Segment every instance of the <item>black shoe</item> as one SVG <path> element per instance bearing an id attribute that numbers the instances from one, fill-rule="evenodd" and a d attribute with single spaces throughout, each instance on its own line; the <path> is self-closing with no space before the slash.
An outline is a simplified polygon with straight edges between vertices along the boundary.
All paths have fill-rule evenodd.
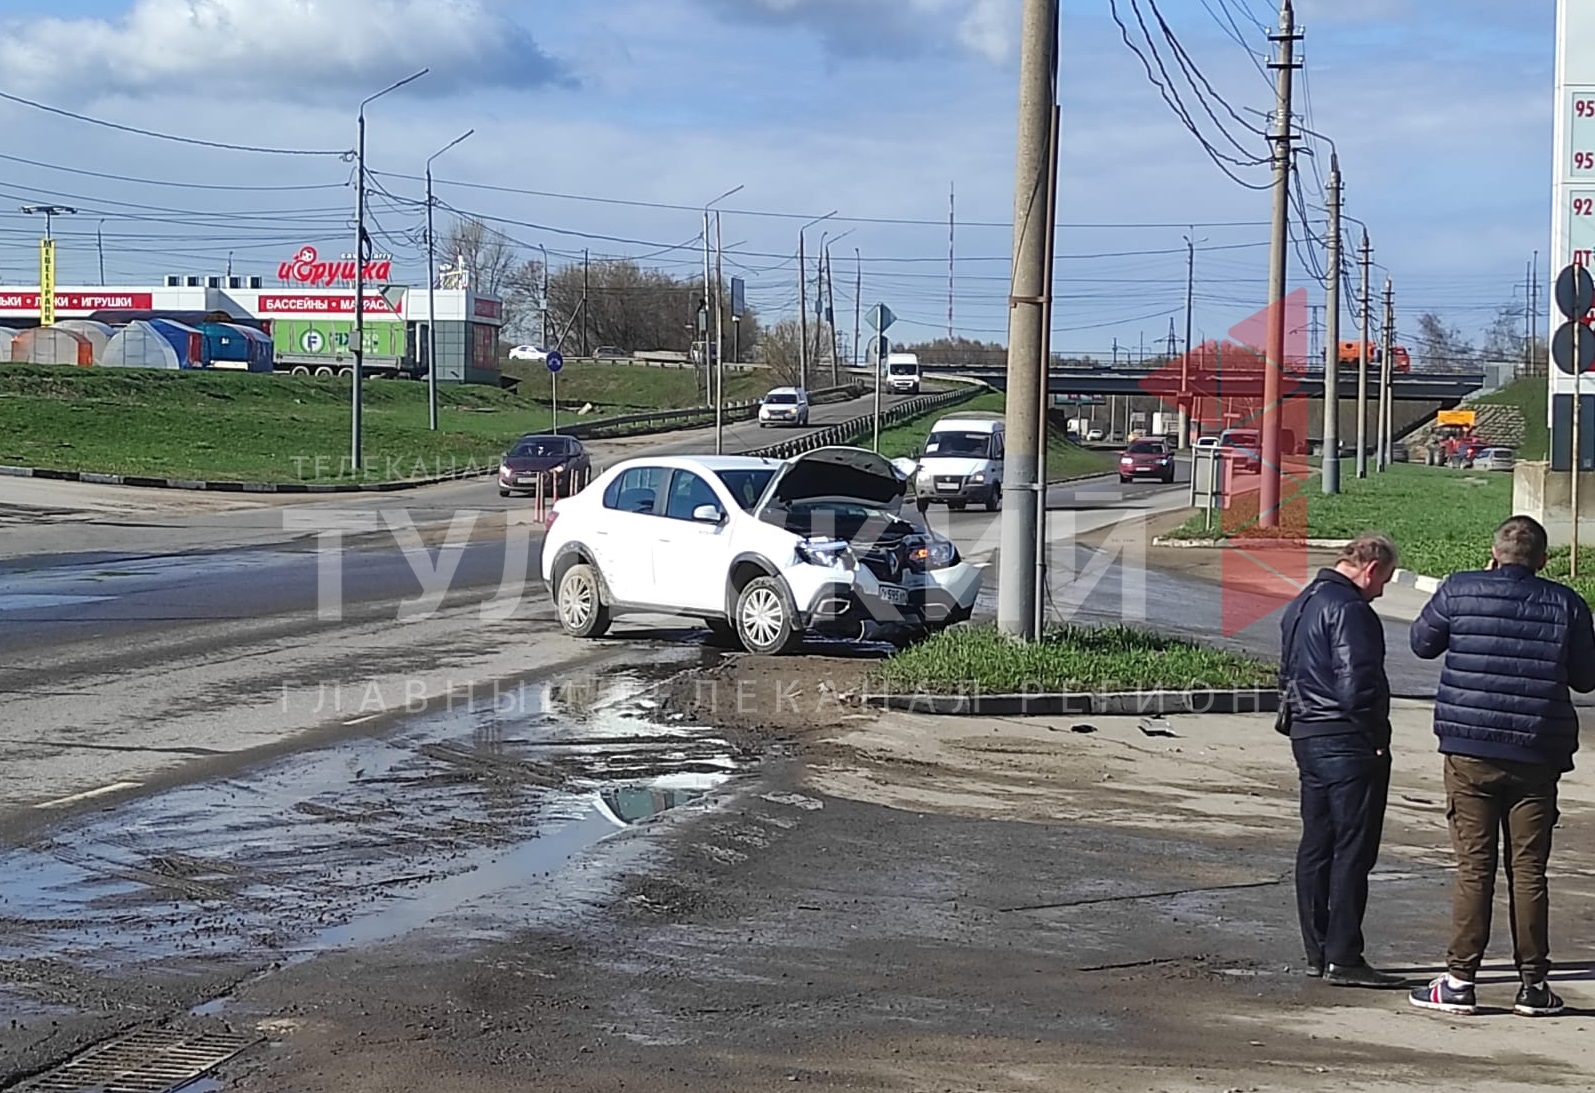
<path id="1" fill-rule="evenodd" d="M 1552 991 L 1546 983 L 1534 985 L 1525 984 L 1518 993 L 1513 1011 L 1518 1015 L 1535 1017 L 1542 1016 L 1554 1016 L 1563 1012 L 1564 1006 L 1563 1000 Z"/>
<path id="2" fill-rule="evenodd" d="M 1319 978 L 1323 976 L 1324 972 L 1324 967 L 1322 963 L 1309 960 L 1306 969 L 1306 976 L 1314 978 Z"/>
<path id="3" fill-rule="evenodd" d="M 1410 1000 L 1413 1006 L 1458 1015 L 1474 1015 L 1477 1011 L 1475 987 L 1471 982 L 1460 988 L 1452 988 L 1448 975 L 1442 974 L 1426 985 L 1416 987 L 1411 991 Z"/>
<path id="4" fill-rule="evenodd" d="M 1408 987 L 1409 981 L 1404 977 L 1382 972 L 1365 963 L 1357 965 L 1338 965 L 1331 963 L 1327 968 L 1325 979 L 1330 985 L 1374 989 L 1398 989 Z"/>

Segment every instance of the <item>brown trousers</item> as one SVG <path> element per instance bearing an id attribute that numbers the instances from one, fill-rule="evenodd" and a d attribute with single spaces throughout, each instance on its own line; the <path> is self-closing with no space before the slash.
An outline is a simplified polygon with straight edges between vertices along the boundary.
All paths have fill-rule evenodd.
<path id="1" fill-rule="evenodd" d="M 1558 820 L 1557 795 L 1560 772 L 1553 767 L 1446 755 L 1444 769 L 1448 820 L 1457 863 L 1453 897 L 1453 938 L 1447 957 L 1449 972 L 1460 980 L 1475 981 L 1490 938 L 1499 844 L 1503 835 L 1515 964 L 1525 984 L 1544 982 L 1549 972 L 1549 904 L 1546 871 L 1555 826 Z"/>

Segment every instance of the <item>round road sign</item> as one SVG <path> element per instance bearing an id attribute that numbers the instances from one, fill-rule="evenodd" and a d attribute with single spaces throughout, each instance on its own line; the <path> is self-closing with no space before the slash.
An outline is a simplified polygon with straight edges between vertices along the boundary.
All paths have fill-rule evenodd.
<path id="1" fill-rule="evenodd" d="M 1562 270 L 1557 279 L 1555 287 L 1555 298 L 1558 309 L 1565 318 L 1572 319 L 1588 315 L 1595 303 L 1595 280 L 1588 269 L 1582 266 L 1570 265 Z"/>
<path id="2" fill-rule="evenodd" d="M 552 351 L 547 355 L 546 364 L 547 368 L 550 373 L 557 373 L 563 368 L 563 357 L 558 351 Z"/>
<path id="3" fill-rule="evenodd" d="M 1578 366 L 1574 368 L 1574 331 L 1579 324 L 1567 321 L 1557 330 L 1552 340 L 1551 350 L 1553 359 L 1560 370 L 1566 374 L 1573 375 L 1591 370 L 1595 365 L 1595 331 L 1586 326 L 1579 330 L 1578 345 Z"/>

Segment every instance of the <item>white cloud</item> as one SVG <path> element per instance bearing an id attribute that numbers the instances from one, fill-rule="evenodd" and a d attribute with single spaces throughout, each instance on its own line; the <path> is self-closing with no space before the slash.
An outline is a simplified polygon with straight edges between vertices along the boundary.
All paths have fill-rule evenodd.
<path id="1" fill-rule="evenodd" d="M 700 0 L 731 19 L 782 26 L 804 27 L 818 33 L 829 52 L 848 57 L 919 54 L 957 47 L 998 63 L 1010 58 L 1014 34 L 1019 24 L 1019 0 Z"/>
<path id="2" fill-rule="evenodd" d="M 542 51 L 526 30 L 482 0 L 138 0 L 121 19 L 12 19 L 0 23 L 0 83 L 19 91 L 50 87 L 56 99 L 77 94 L 119 94 L 142 98 L 190 85 L 198 92 L 250 92 L 281 100 L 322 100 L 328 89 L 379 89 L 382 83 L 430 66 L 431 74 L 415 86 L 416 94 L 441 94 L 474 85 L 529 86 L 566 80 L 562 66 Z"/>

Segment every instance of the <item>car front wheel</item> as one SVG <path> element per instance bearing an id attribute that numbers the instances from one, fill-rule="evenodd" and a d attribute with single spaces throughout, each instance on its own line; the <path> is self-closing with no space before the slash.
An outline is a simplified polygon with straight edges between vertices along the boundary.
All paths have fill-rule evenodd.
<path id="1" fill-rule="evenodd" d="M 588 564 L 576 564 L 566 571 L 559 582 L 556 598 L 557 612 L 562 629 L 573 638 L 592 638 L 602 636 L 608 629 L 610 622 L 609 609 L 603 602 L 597 573 Z"/>
<path id="2" fill-rule="evenodd" d="M 791 651 L 801 640 L 793 608 L 781 583 L 772 577 L 759 577 L 749 582 L 739 595 L 736 608 L 735 623 L 738 638 L 749 652 L 760 655 L 778 655 Z"/>
<path id="3" fill-rule="evenodd" d="M 1000 510 L 1002 502 L 1002 489 L 1000 483 L 994 483 L 985 503 L 986 510 L 989 512 L 996 512 Z"/>

